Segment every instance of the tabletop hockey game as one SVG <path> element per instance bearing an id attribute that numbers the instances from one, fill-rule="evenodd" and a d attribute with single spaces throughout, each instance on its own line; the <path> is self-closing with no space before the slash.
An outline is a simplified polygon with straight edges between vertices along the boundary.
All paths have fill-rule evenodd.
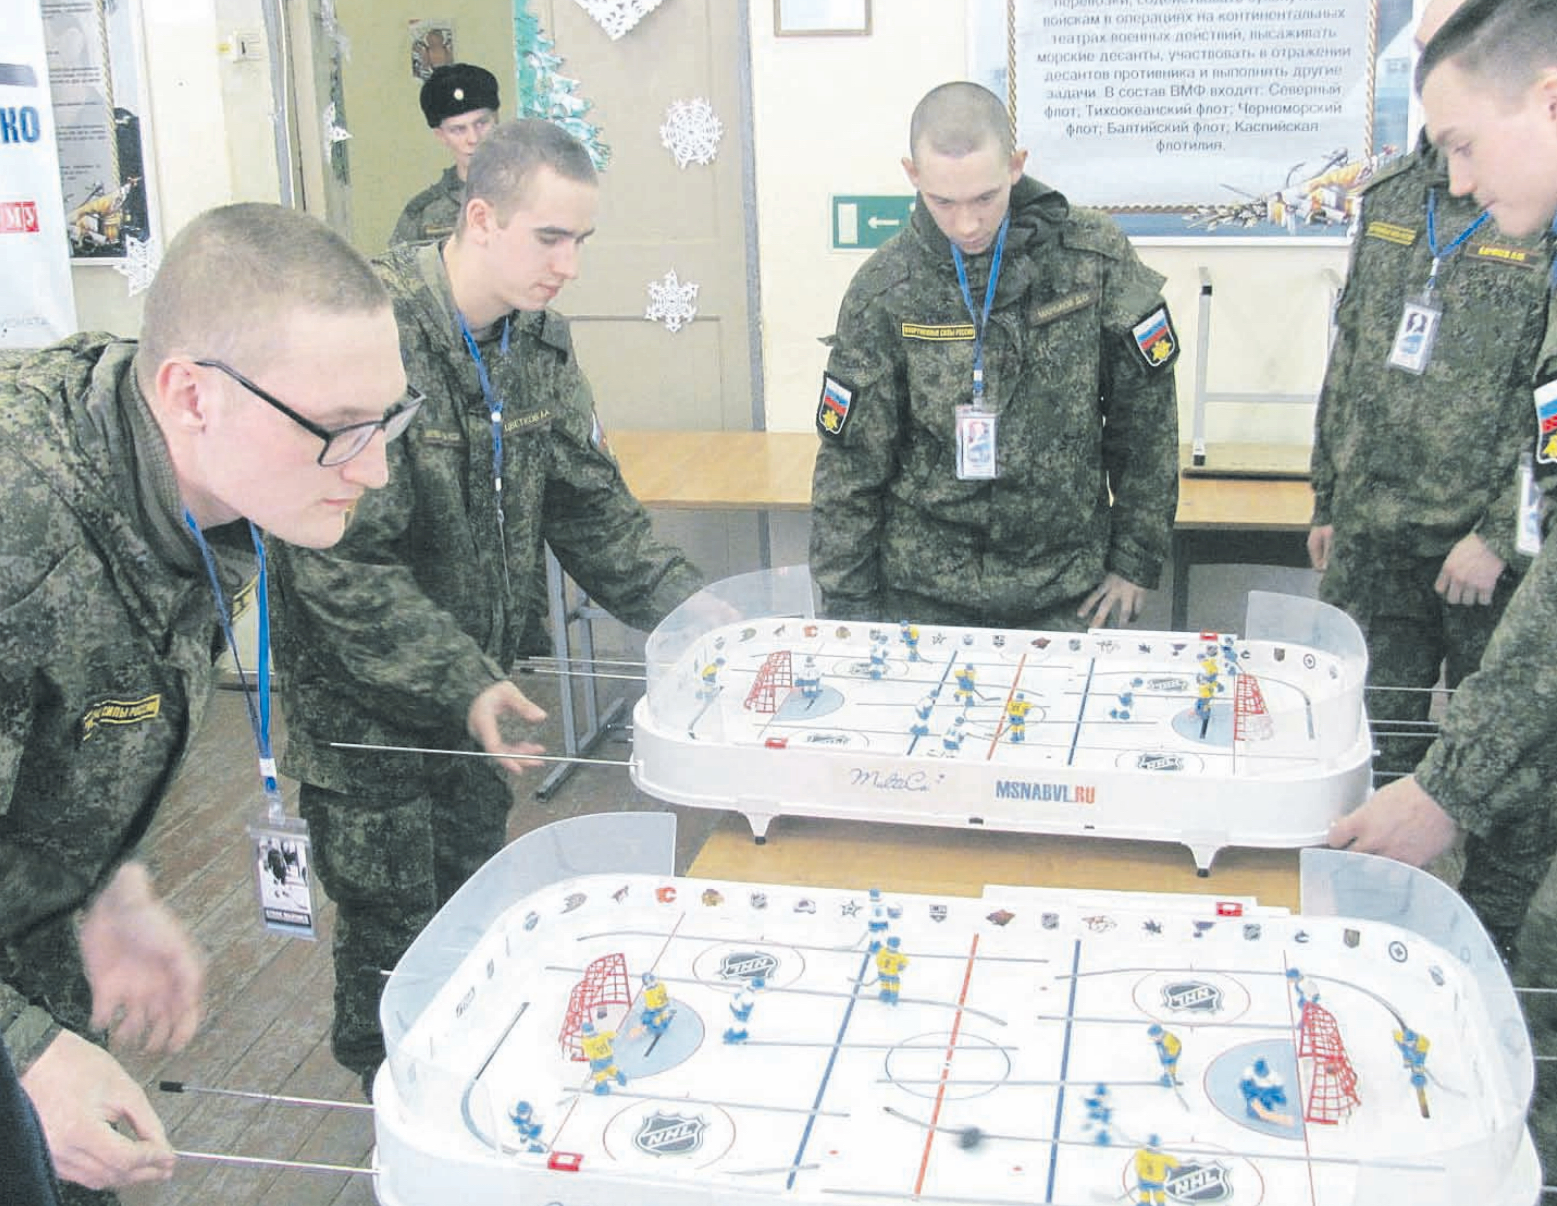
<path id="1" fill-rule="evenodd" d="M 675 803 L 740 811 L 761 842 L 773 817 L 785 814 L 1183 842 L 1204 874 L 1222 845 L 1291 847 L 1322 842 L 1331 822 L 1362 801 L 1368 791 L 1372 750 L 1363 701 L 1367 654 L 1359 629 L 1343 612 L 1313 600 L 1253 591 L 1243 634 L 1097 630 L 1081 635 L 816 619 L 807 571 L 793 567 L 730 578 L 687 602 L 655 630 L 647 645 L 648 689 L 635 710 L 632 776 L 640 789 Z"/>
<path id="2" fill-rule="evenodd" d="M 379 1199 L 388 1206 L 586 1206 L 926 1201 L 994 1204 L 1227 1203 L 1231 1206 L 1531 1205 L 1540 1187 L 1523 1124 L 1534 1075 L 1528 1036 L 1502 965 L 1468 908 L 1442 883 L 1402 864 L 1322 849 L 1303 852 L 1303 913 L 1263 908 L 1251 899 L 989 887 L 979 899 L 684 879 L 671 875 L 674 819 L 653 813 L 565 821 L 525 836 L 498 855 L 440 913 L 393 972 L 381 1006 L 390 1054 L 374 1088 Z"/>

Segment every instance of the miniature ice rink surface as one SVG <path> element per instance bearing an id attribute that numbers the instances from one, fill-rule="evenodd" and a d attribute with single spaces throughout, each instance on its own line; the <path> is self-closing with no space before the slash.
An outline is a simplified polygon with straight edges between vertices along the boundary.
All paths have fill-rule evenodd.
<path id="1" fill-rule="evenodd" d="M 648 689 L 634 711 L 633 779 L 643 791 L 679 804 L 740 811 L 761 841 L 775 815 L 804 815 L 1183 842 L 1204 873 L 1222 846 L 1294 847 L 1322 842 L 1332 822 L 1366 798 L 1372 753 L 1363 700 L 1367 653 L 1359 629 L 1342 611 L 1310 599 L 1253 591 L 1243 634 L 1097 630 L 1082 634 L 829 621 L 815 617 L 809 575 L 801 566 L 728 578 L 685 603 L 655 630 L 647 645 Z"/>
<path id="2" fill-rule="evenodd" d="M 374 1088 L 379 1200 L 392 1206 L 455 1202 L 468 1206 L 896 1201 L 1086 1204 L 1148 1200 L 1154 1171 L 1169 1203 L 1530 1206 L 1541 1181 L 1523 1126 L 1534 1075 L 1528 1035 L 1501 962 L 1467 907 L 1437 879 L 1397 863 L 1324 849 L 1302 852 L 1303 913 L 1261 907 L 1249 899 L 989 887 L 979 899 L 692 880 L 670 875 L 673 819 L 648 813 L 564 821 L 520 838 L 471 880 L 419 938 L 391 976 L 382 1007 L 390 1055 Z M 666 990 L 661 1010 L 645 999 L 646 974 Z"/>

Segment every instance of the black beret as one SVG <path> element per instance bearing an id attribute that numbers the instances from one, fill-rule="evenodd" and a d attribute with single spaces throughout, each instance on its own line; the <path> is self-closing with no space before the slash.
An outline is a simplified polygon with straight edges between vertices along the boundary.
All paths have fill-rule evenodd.
<path id="1" fill-rule="evenodd" d="M 446 119 L 479 109 L 497 110 L 500 105 L 497 79 L 486 69 L 471 64 L 457 63 L 436 68 L 422 85 L 420 103 L 429 128 L 437 128 Z"/>

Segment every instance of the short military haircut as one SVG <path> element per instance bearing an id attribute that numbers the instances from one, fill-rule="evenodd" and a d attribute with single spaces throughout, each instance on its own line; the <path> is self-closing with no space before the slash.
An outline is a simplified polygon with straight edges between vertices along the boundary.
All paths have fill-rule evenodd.
<path id="1" fill-rule="evenodd" d="M 1009 115 L 1005 104 L 991 91 L 973 82 L 957 81 L 938 86 L 923 97 L 912 114 L 910 125 L 910 158 L 916 157 L 922 147 L 936 153 L 959 158 L 995 142 L 1003 156 L 1008 157 L 1014 152 L 1015 146 Z"/>
<path id="2" fill-rule="evenodd" d="M 1415 82 L 1419 92 L 1435 68 L 1451 61 L 1469 76 L 1492 84 L 1506 97 L 1516 97 L 1530 87 L 1544 72 L 1557 67 L 1557 0 L 1469 0 L 1441 26 L 1424 48 L 1416 72 Z"/>
<path id="3" fill-rule="evenodd" d="M 143 390 L 150 396 L 158 367 L 172 356 L 220 358 L 249 373 L 259 372 L 259 361 L 274 352 L 280 324 L 296 313 L 366 314 L 390 307 L 389 294 L 364 257 L 317 219 L 273 204 L 238 203 L 206 211 L 189 222 L 172 241 L 146 294 L 136 372 Z"/>
<path id="4" fill-rule="evenodd" d="M 527 189 L 537 170 L 547 167 L 565 179 L 585 184 L 597 184 L 597 173 L 586 146 L 555 123 L 545 119 L 521 119 L 500 124 L 476 148 L 468 165 L 464 201 L 456 228 L 462 232 L 466 225 L 465 209 L 473 199 L 485 200 L 495 211 L 499 225 L 504 225 L 525 200 Z"/>

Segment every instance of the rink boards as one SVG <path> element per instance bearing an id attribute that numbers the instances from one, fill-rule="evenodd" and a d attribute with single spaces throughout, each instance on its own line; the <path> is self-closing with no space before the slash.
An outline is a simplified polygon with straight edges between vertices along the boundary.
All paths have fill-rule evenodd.
<path id="1" fill-rule="evenodd" d="M 1457 955 L 1393 925 L 1262 909 L 1246 900 L 990 887 L 982 899 L 887 895 L 891 929 L 908 959 L 898 1005 L 881 1002 L 866 928 L 872 912 L 866 893 L 644 876 L 598 876 L 559 882 L 515 903 L 471 948 L 399 1045 L 396 1077 L 382 1072 L 375 1092 L 381 1201 L 539 1204 L 930 1201 L 1088 1203 L 1125 1200 L 1138 1147 L 1154 1134 L 1173 1161 L 1168 1201 L 1253 1204 L 1456 1201 L 1469 1175 L 1497 1203 L 1508 1162 L 1491 1138 L 1523 1124 L 1496 1056 L 1480 989 Z M 587 1065 L 569 1059 L 558 1042 L 570 993 L 593 961 L 622 955 L 630 1000 L 606 1011 L 627 1085 L 593 1094 Z M 1356 1079 L 1355 1102 L 1328 1122 L 1305 1118 L 1320 1077 L 1304 1049 L 1295 968 L 1306 994 L 1327 1010 Z M 1286 1085 L 1285 1123 L 1250 1116 L 1239 1083 L 1261 1057 Z M 661 1037 L 640 1029 L 638 991 L 645 971 L 668 986 L 676 1014 Z M 763 975 L 744 1045 L 722 1041 L 735 991 Z M 1407 1027 L 1431 1040 L 1420 1096 L 1393 1035 Z M 507 1118 L 518 1099 L 533 1104 L 542 1152 L 526 1151 Z M 1183 1042 L 1171 1087 L 1147 1027 L 1156 1022 Z M 1106 1085 L 1106 1127 L 1092 1104 Z M 964 1148 L 968 1127 L 984 1138 Z"/>
<path id="2" fill-rule="evenodd" d="M 1321 842 L 1332 821 L 1363 800 L 1372 752 L 1362 704 L 1363 667 L 1351 659 L 1291 641 L 1240 640 L 1216 634 L 1111 632 L 1072 634 L 942 628 L 860 624 L 776 617 L 725 625 L 699 637 L 668 670 L 651 674 L 650 690 L 635 710 L 633 777 L 642 790 L 675 803 L 740 811 L 761 839 L 775 815 L 803 815 L 1175 841 L 1189 845 L 1203 871 L 1223 845 L 1290 847 Z M 1208 699 L 1202 700 L 1207 661 L 1215 668 Z"/>

